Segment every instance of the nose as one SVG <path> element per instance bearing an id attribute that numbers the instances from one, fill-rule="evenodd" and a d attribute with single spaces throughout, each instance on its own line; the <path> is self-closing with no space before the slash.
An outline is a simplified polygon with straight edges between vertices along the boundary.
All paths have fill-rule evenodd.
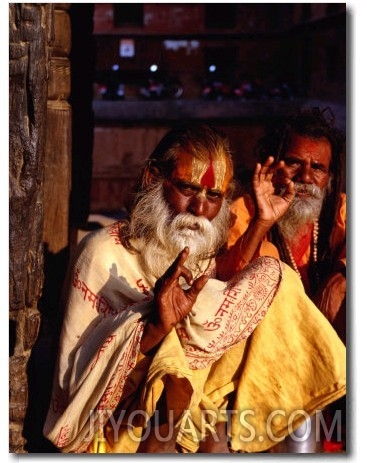
<path id="1" fill-rule="evenodd" d="M 304 165 L 302 166 L 301 166 L 295 177 L 295 181 L 307 184 L 309 184 L 313 183 L 312 173 L 310 167 L 311 166 Z"/>
<path id="2" fill-rule="evenodd" d="M 206 216 L 208 207 L 207 199 L 203 193 L 199 193 L 201 194 L 196 195 L 191 199 L 189 207 L 189 212 L 196 216 Z"/>

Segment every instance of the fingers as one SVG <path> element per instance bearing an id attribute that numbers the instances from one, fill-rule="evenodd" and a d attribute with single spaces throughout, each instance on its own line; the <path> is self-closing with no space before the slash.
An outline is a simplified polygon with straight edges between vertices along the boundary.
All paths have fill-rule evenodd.
<path id="1" fill-rule="evenodd" d="M 185 247 L 183 251 L 182 250 L 177 259 L 177 267 L 176 271 L 178 275 L 177 278 L 181 276 L 185 278 L 186 282 L 191 286 L 185 293 L 196 294 L 195 299 L 200 291 L 201 291 L 209 279 L 208 275 L 202 275 L 195 280 L 193 279 L 192 272 L 183 265 L 185 262 L 189 254 L 189 248 Z"/>
<path id="2" fill-rule="evenodd" d="M 274 157 L 270 155 L 263 164 L 257 163 L 255 167 L 253 178 L 253 186 L 259 186 L 265 182 L 272 182 L 274 185 L 283 183 L 284 174 L 283 174 L 282 170 L 284 166 L 284 161 L 281 161 L 274 164 Z"/>
<path id="3" fill-rule="evenodd" d="M 209 276 L 207 275 L 202 275 L 195 280 L 194 281 L 191 287 L 188 291 L 190 291 L 190 290 L 197 294 L 202 290 L 208 281 L 209 280 Z"/>
<path id="4" fill-rule="evenodd" d="M 186 295 L 190 300 L 194 304 L 199 294 L 209 280 L 209 276 L 207 275 L 202 275 L 195 280 L 194 280 L 191 287 L 185 291 Z"/>
<path id="5" fill-rule="evenodd" d="M 177 257 L 171 265 L 162 276 L 156 281 L 154 290 L 156 294 L 158 292 L 162 289 L 163 285 L 168 285 L 178 281 L 179 277 L 184 277 L 187 283 L 190 285 L 193 283 L 192 272 L 184 266 L 184 262 L 185 263 L 189 254 L 189 248 L 185 247 L 178 255 Z"/>
<path id="6" fill-rule="evenodd" d="M 183 265 L 185 262 L 189 254 L 189 248 L 186 246 L 178 255 L 166 273 L 171 271 L 169 270 L 172 269 L 173 273 L 177 267 Z"/>
<path id="7" fill-rule="evenodd" d="M 269 156 L 266 161 L 262 164 L 261 163 L 257 163 L 255 167 L 254 176 L 262 175 L 273 174 L 274 172 L 274 165 L 270 170 L 270 166 L 273 164 L 274 160 L 274 157 L 270 156 Z"/>
<path id="8" fill-rule="evenodd" d="M 273 156 L 269 156 L 266 160 L 264 164 L 264 166 L 268 167 L 272 164 L 274 163 L 274 158 Z"/>
<path id="9" fill-rule="evenodd" d="M 290 179 L 288 172 L 285 168 L 285 162 L 282 160 L 274 164 L 274 156 L 269 156 L 266 161 L 262 164 L 258 163 L 255 168 L 253 179 L 253 183 L 259 185 L 265 181 L 271 181 L 274 187 L 283 187 L 288 185 Z"/>
<path id="10" fill-rule="evenodd" d="M 174 272 L 174 278 L 178 279 L 181 276 L 185 278 L 186 282 L 190 285 L 192 285 L 193 281 L 193 279 L 191 271 L 184 266 L 185 263 L 189 254 L 189 248 L 186 246 L 179 254 L 178 256 L 172 265 Z"/>
<path id="11" fill-rule="evenodd" d="M 285 186 L 285 190 L 282 196 L 283 198 L 284 199 L 289 202 L 292 202 L 295 196 L 296 192 L 294 183 L 291 179 L 287 178 L 285 178 L 283 184 Z"/>
<path id="12" fill-rule="evenodd" d="M 185 247 L 179 254 L 175 260 L 172 264 L 167 270 L 162 277 L 157 280 L 154 289 L 155 293 L 159 292 L 164 285 L 166 287 L 174 283 L 178 283 L 179 278 L 182 276 L 190 287 L 189 289 L 185 291 L 186 293 L 192 300 L 196 300 L 196 298 L 199 293 L 203 288 L 207 282 L 209 278 L 207 275 L 202 275 L 195 280 L 193 279 L 192 272 L 187 268 L 183 265 L 186 261 L 189 254 L 189 248 Z"/>

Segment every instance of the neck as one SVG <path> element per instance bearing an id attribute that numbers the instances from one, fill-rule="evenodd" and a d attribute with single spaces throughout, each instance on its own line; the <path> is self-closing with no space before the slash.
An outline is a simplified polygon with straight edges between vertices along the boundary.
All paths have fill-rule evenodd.
<path id="1" fill-rule="evenodd" d="M 312 235 L 311 250 L 310 262 L 316 264 L 318 260 L 318 241 L 319 227 L 318 220 L 314 220 L 313 223 Z M 302 279 L 295 257 L 293 254 L 291 247 L 292 242 L 295 242 L 294 238 L 290 243 L 288 239 L 284 239 L 284 241 L 288 255 L 289 259 L 289 263 L 299 276 Z M 313 276 L 317 282 L 319 277 L 316 271 Z"/>

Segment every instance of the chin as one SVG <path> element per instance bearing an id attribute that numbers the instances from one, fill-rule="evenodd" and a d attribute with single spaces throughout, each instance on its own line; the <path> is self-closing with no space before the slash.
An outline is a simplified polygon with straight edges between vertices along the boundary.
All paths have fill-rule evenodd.
<path id="1" fill-rule="evenodd" d="M 180 230 L 179 234 L 179 238 L 182 239 L 188 238 L 195 239 L 197 238 L 197 232 L 194 230 L 187 228 L 188 229 L 184 229 Z"/>
<path id="2" fill-rule="evenodd" d="M 196 255 L 197 253 L 201 254 L 203 250 L 207 247 L 207 243 L 204 237 L 196 232 L 192 230 L 188 230 L 188 233 L 180 233 L 173 238 L 172 243 L 179 253 L 181 251 L 187 246 L 190 250 L 190 255 Z"/>

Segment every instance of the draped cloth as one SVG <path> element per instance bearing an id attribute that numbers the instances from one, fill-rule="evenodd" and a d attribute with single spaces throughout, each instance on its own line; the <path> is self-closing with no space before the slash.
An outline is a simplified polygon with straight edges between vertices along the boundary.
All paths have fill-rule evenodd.
<path id="1" fill-rule="evenodd" d="M 335 267 L 339 264 L 346 265 L 346 238 L 347 216 L 347 198 L 345 193 L 340 193 L 339 202 L 332 230 L 329 241 L 330 249 L 332 254 Z M 232 247 L 235 243 L 243 234 L 247 229 L 251 220 L 255 213 L 255 206 L 251 195 L 245 194 L 232 202 L 231 207 L 231 211 L 233 215 L 233 224 L 229 230 L 228 241 L 228 248 Z M 258 254 L 272 256 L 279 258 L 279 252 L 275 245 L 268 240 L 265 235 L 258 250 Z M 299 261 L 299 265 L 308 267 L 311 253 L 311 244 L 305 250 Z"/>
<path id="2" fill-rule="evenodd" d="M 152 357 L 144 357 L 140 352 L 140 341 L 147 318 L 152 309 L 154 279 L 143 271 L 138 255 L 128 251 L 120 244 L 118 223 L 86 236 L 80 245 L 70 268 L 65 288 L 65 312 L 51 401 L 44 428 L 44 435 L 63 452 L 92 452 L 95 435 L 103 435 L 107 452 L 133 454 L 149 429 L 151 419 L 163 403 L 173 425 L 179 428 L 178 445 L 182 452 L 195 452 L 201 439 L 215 430 L 215 423 L 228 420 L 230 429 L 230 445 L 234 451 L 253 452 L 266 450 L 287 434 L 289 421 L 296 427 L 309 415 L 345 394 L 346 386 L 346 369 L 345 348 L 330 325 L 305 294 L 298 276 L 290 268 L 271 257 L 260 257 L 227 283 L 214 279 L 215 268 L 209 262 L 205 270 L 211 277 L 199 295 L 191 313 L 166 336 Z"/>

